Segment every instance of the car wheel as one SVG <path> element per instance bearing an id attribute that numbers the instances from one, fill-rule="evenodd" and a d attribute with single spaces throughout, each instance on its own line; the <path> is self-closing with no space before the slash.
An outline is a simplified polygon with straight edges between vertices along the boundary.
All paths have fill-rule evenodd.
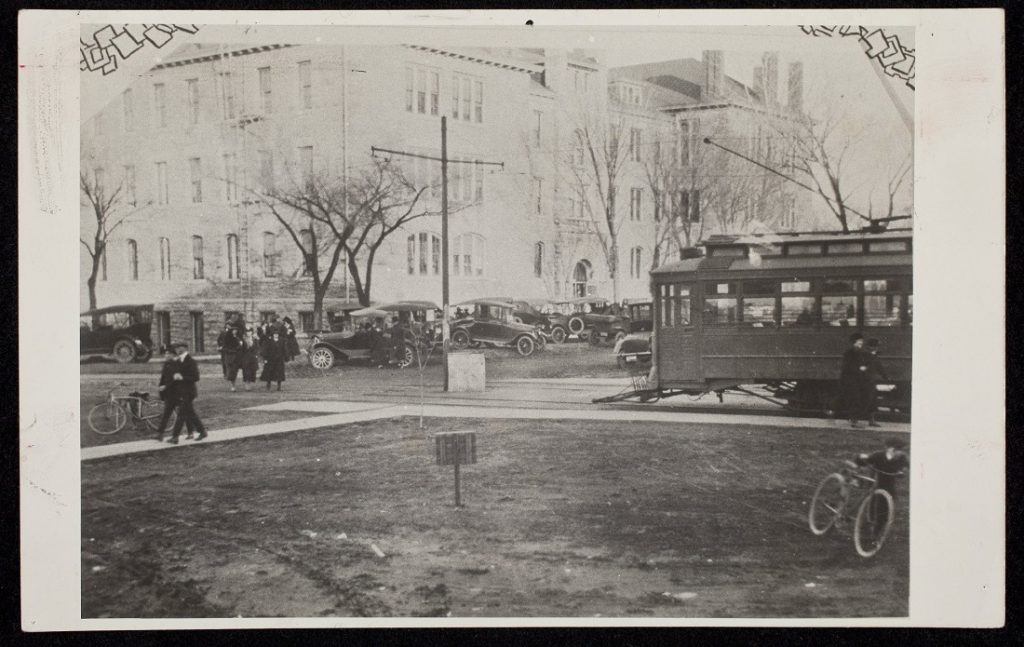
<path id="1" fill-rule="evenodd" d="M 135 344 L 128 340 L 119 340 L 113 345 L 112 353 L 115 359 L 120 363 L 127 363 L 132 362 L 135 358 Z"/>
<path id="2" fill-rule="evenodd" d="M 335 363 L 335 357 L 333 352 L 327 348 L 320 347 L 312 350 L 309 354 L 309 362 L 312 367 L 321 370 L 327 370 L 333 367 Z"/>
<path id="3" fill-rule="evenodd" d="M 601 335 L 597 331 L 593 329 L 589 329 L 586 334 L 588 340 L 591 345 L 596 346 L 601 343 Z"/>
<path id="4" fill-rule="evenodd" d="M 457 349 L 463 349 L 470 345 L 471 342 L 469 334 L 464 330 L 457 330 L 452 334 L 451 341 L 452 345 Z"/>
<path id="5" fill-rule="evenodd" d="M 544 350 L 546 346 L 547 341 L 543 335 L 537 334 L 537 345 L 539 350 Z"/>
<path id="6" fill-rule="evenodd" d="M 530 356 L 536 348 L 536 345 L 533 339 L 528 336 L 524 335 L 516 339 L 516 344 L 515 342 L 516 349 L 521 356 L 526 357 Z"/>
<path id="7" fill-rule="evenodd" d="M 152 348 L 144 347 L 145 350 L 141 352 L 136 354 L 134 361 L 138 363 L 143 363 L 147 362 L 151 359 L 152 355 Z"/>
<path id="8" fill-rule="evenodd" d="M 404 348 L 404 351 L 398 360 L 397 363 L 398 368 L 405 368 L 412 365 L 416 359 L 415 350 L 412 346 L 407 344 Z"/>
<path id="9" fill-rule="evenodd" d="M 584 331 L 585 325 L 584 320 L 580 317 L 576 316 L 569 319 L 568 324 L 568 328 L 571 333 L 579 335 Z"/>
<path id="10" fill-rule="evenodd" d="M 560 326 L 557 326 L 552 329 L 551 335 L 552 339 L 555 343 L 563 343 L 567 336 L 566 329 Z"/>

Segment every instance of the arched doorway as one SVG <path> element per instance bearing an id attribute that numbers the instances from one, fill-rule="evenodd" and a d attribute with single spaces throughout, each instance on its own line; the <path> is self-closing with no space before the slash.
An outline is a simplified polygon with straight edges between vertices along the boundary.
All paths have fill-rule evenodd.
<path id="1" fill-rule="evenodd" d="M 572 293 L 574 297 L 584 297 L 589 295 L 593 289 L 590 283 L 592 272 L 591 264 L 588 260 L 585 259 L 578 261 L 574 269 L 573 278 Z"/>

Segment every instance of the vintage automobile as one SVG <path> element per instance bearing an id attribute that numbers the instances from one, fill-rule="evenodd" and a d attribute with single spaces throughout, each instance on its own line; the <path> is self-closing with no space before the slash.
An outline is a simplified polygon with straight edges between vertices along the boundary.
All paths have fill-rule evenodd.
<path id="1" fill-rule="evenodd" d="M 153 315 L 153 304 L 145 305 L 116 305 L 87 311 L 80 314 L 80 356 L 111 355 L 120 363 L 148 361 L 152 355 L 153 345 L 151 334 Z"/>
<path id="2" fill-rule="evenodd" d="M 514 306 L 512 320 L 516 323 L 523 323 L 535 327 L 540 333 L 543 339 L 557 343 L 563 343 L 568 336 L 567 321 L 567 316 L 554 310 L 549 299 L 528 299 L 505 297 L 497 297 L 488 300 L 507 302 Z"/>
<path id="3" fill-rule="evenodd" d="M 331 369 L 335 364 L 355 361 L 370 361 L 375 345 L 382 344 L 390 350 L 393 346 L 390 336 L 391 332 L 358 329 L 351 331 L 313 334 L 308 349 L 309 362 L 312 367 L 322 370 Z M 433 314 L 438 308 L 434 303 L 426 301 L 403 301 L 351 311 L 352 319 L 387 320 L 395 316 L 399 317 L 405 339 L 404 351 L 397 360 L 398 368 L 405 368 L 416 362 L 418 353 L 432 345 L 434 338 L 427 324 L 428 312 Z"/>
<path id="4" fill-rule="evenodd" d="M 524 323 L 518 323 L 514 321 L 515 306 L 505 301 L 486 299 L 475 299 L 456 306 L 456 318 L 451 324 L 451 344 L 458 349 L 482 344 L 515 348 L 521 356 L 529 356 L 536 350 L 544 346 L 544 339 L 537 327 Z"/>
<path id="5" fill-rule="evenodd" d="M 648 366 L 651 360 L 651 337 L 653 328 L 652 303 L 649 299 L 633 302 L 627 302 L 625 308 L 630 320 L 630 334 L 616 342 L 614 352 L 619 367 L 625 369 L 637 367 Z"/>
<path id="6" fill-rule="evenodd" d="M 630 321 L 621 311 L 620 306 L 600 297 L 588 296 L 564 301 L 556 304 L 571 312 L 567 315 L 566 326 L 568 333 L 577 335 L 581 340 L 587 340 L 592 344 L 598 344 L 604 340 L 612 340 L 617 341 L 628 334 Z"/>

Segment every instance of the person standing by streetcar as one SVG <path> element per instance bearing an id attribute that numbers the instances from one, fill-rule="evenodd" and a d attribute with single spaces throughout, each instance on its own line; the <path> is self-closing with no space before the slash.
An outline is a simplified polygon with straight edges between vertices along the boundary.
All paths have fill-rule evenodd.
<path id="1" fill-rule="evenodd" d="M 868 382 L 864 396 L 866 400 L 868 415 L 868 425 L 875 428 L 880 426 L 875 419 L 877 404 L 877 385 L 889 379 L 878 357 L 879 339 L 871 338 L 866 341 L 865 362 L 866 360 Z"/>
<path id="2" fill-rule="evenodd" d="M 864 350 L 864 336 L 859 333 L 855 333 L 850 336 L 850 347 L 843 353 L 840 375 L 839 391 L 841 404 L 846 413 L 852 427 L 858 427 L 858 420 L 870 420 L 868 401 L 866 397 L 871 382 L 868 376 L 868 367 L 867 354 Z"/>

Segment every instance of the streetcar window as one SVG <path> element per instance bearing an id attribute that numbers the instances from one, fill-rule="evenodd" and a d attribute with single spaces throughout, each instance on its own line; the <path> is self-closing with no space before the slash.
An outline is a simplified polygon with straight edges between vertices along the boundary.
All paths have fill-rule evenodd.
<path id="1" fill-rule="evenodd" d="M 822 252 L 822 247 L 820 244 L 800 243 L 791 243 L 786 246 L 788 256 L 789 255 L 820 255 Z"/>
<path id="2" fill-rule="evenodd" d="M 864 253 L 863 243 L 833 243 L 828 245 L 827 249 L 829 254 L 841 254 Z"/>
<path id="3" fill-rule="evenodd" d="M 900 325 L 901 298 L 900 294 L 873 294 L 864 296 L 864 326 L 896 326 Z"/>
<path id="4" fill-rule="evenodd" d="M 857 324 L 857 297 L 852 295 L 840 296 L 836 296 L 826 295 L 821 297 L 821 318 L 824 323 L 831 326 L 844 326 L 855 327 Z"/>
<path id="5" fill-rule="evenodd" d="M 906 325 L 912 325 L 912 315 L 913 309 L 912 305 L 913 299 L 913 295 L 908 293 L 907 297 L 906 320 Z"/>
<path id="6" fill-rule="evenodd" d="M 899 279 L 868 279 L 864 280 L 864 288 L 865 292 L 897 292 L 901 291 L 903 282 Z"/>
<path id="7" fill-rule="evenodd" d="M 909 241 L 876 241 L 868 243 L 868 252 L 904 252 L 909 251 Z"/>
<path id="8" fill-rule="evenodd" d="M 812 296 L 785 296 L 781 298 L 781 322 L 782 326 L 796 326 L 800 327 L 807 326 L 812 326 L 817 323 L 818 319 L 815 307 L 815 298 Z"/>
<path id="9" fill-rule="evenodd" d="M 857 292 L 857 281 L 850 279 L 825 279 L 822 286 L 822 291 L 838 293 L 843 292 Z"/>
<path id="10" fill-rule="evenodd" d="M 691 322 L 690 309 L 690 292 L 689 288 L 681 285 L 674 285 L 674 300 L 676 325 L 683 326 L 689 326 Z"/>
<path id="11" fill-rule="evenodd" d="M 744 295 L 774 295 L 776 292 L 776 282 L 772 280 L 748 280 L 743 283 L 743 291 Z"/>
<path id="12" fill-rule="evenodd" d="M 704 299 L 704 311 L 703 320 L 706 325 L 727 324 L 733 324 L 737 322 L 737 300 L 731 297 L 723 298 L 712 297 Z"/>
<path id="13" fill-rule="evenodd" d="M 659 285 L 660 313 L 659 325 L 663 327 L 682 326 L 690 326 L 690 290 L 688 286 L 677 284 L 673 285 Z"/>
<path id="14" fill-rule="evenodd" d="M 755 327 L 775 327 L 775 320 L 776 302 L 774 297 L 744 297 L 743 302 L 743 324 Z"/>
<path id="15" fill-rule="evenodd" d="M 811 281 L 783 281 L 781 284 L 782 293 L 793 293 L 812 292 L 812 285 Z"/>
<path id="16" fill-rule="evenodd" d="M 709 283 L 707 292 L 708 294 L 725 295 L 736 294 L 735 283 L 731 282 L 724 282 L 722 283 Z"/>
<path id="17" fill-rule="evenodd" d="M 746 256 L 746 248 L 741 246 L 736 246 L 732 247 L 713 247 L 709 249 L 709 257 L 742 257 Z"/>
<path id="18" fill-rule="evenodd" d="M 782 254 L 782 245 L 777 243 L 759 243 L 750 245 L 750 251 L 751 255 L 755 254 L 761 256 L 778 256 Z"/>

